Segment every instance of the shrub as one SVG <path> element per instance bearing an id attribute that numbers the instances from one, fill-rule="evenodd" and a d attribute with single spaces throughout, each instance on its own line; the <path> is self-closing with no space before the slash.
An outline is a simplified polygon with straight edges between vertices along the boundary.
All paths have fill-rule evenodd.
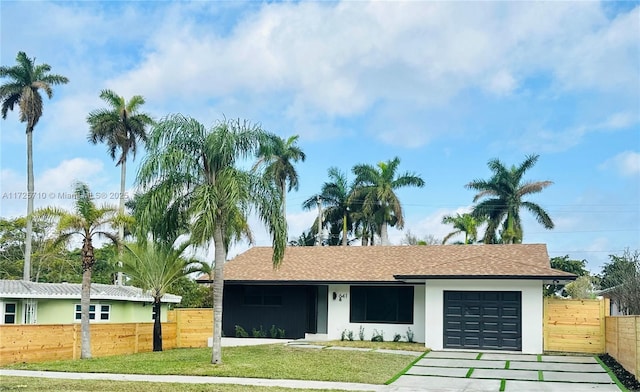
<path id="1" fill-rule="evenodd" d="M 277 330 L 278 334 L 278 338 L 285 338 L 286 331 L 284 330 L 286 329 L 278 328 Z"/>
<path id="2" fill-rule="evenodd" d="M 379 331 L 375 329 L 374 329 L 371 340 L 373 342 L 384 342 L 383 331 Z"/>
<path id="3" fill-rule="evenodd" d="M 395 342 L 399 342 L 401 338 L 401 335 L 397 333 L 394 336 L 393 341 Z"/>
<path id="4" fill-rule="evenodd" d="M 365 336 L 364 327 L 362 326 L 360 326 L 359 331 L 359 338 L 362 342 L 363 341 L 365 340 Z"/>
<path id="5" fill-rule="evenodd" d="M 235 337 L 239 337 L 244 338 L 249 337 L 249 335 L 245 329 L 241 326 L 239 325 L 235 325 Z"/>
<path id="6" fill-rule="evenodd" d="M 354 341 L 354 335 L 353 331 L 349 330 L 347 334 L 347 337 L 349 341 Z"/>
<path id="7" fill-rule="evenodd" d="M 262 324 L 259 329 L 253 328 L 252 331 L 252 336 L 255 338 L 262 338 L 266 337 L 266 333 L 263 329 Z"/>
<path id="8" fill-rule="evenodd" d="M 278 331 L 275 325 L 272 325 L 269 331 L 271 339 L 272 338 L 277 338 L 278 336 Z"/>
<path id="9" fill-rule="evenodd" d="M 343 330 L 341 334 L 341 338 L 340 339 L 341 341 L 345 341 L 346 340 L 347 330 Z"/>
<path id="10" fill-rule="evenodd" d="M 412 343 L 414 342 L 414 333 L 409 326 L 407 332 L 405 335 L 407 342 Z"/>

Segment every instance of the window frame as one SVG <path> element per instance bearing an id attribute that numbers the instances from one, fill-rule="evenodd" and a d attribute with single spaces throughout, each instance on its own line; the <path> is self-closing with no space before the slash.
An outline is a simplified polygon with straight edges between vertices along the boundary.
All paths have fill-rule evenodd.
<path id="1" fill-rule="evenodd" d="M 386 286 L 364 285 L 350 285 L 349 306 L 349 322 L 353 324 L 393 324 L 410 325 L 414 324 L 415 314 L 415 286 Z M 369 305 L 369 299 L 372 295 L 369 293 L 374 290 L 395 291 L 395 319 L 376 319 L 368 315 L 376 310 Z M 407 304 L 402 303 L 403 298 L 410 298 Z M 355 303 L 359 298 L 363 298 L 365 302 L 359 303 Z M 401 317 L 402 313 L 406 313 L 410 316 L 406 318 Z M 355 318 L 360 312 L 364 316 Z M 356 306 L 361 306 L 365 309 L 357 309 Z M 403 289 L 408 292 L 402 293 Z M 375 302 L 372 302 L 373 306 L 375 306 Z M 407 305 L 407 309 L 402 307 Z M 389 297 L 387 292 L 387 298 Z"/>
<path id="2" fill-rule="evenodd" d="M 242 302 L 242 306 L 253 307 L 282 307 L 284 297 L 280 288 L 271 286 L 243 286 Z M 259 301 L 252 301 L 248 302 L 247 298 L 257 299 Z"/>
<path id="3" fill-rule="evenodd" d="M 90 303 L 89 320 L 91 322 L 109 322 L 111 318 L 111 304 L 95 303 Z M 76 303 L 74 306 L 74 322 L 81 322 L 81 304 Z"/>
<path id="4" fill-rule="evenodd" d="M 3 325 L 15 325 L 17 324 L 18 316 L 18 303 L 16 302 L 4 302 L 3 300 L 2 305 L 2 318 L 1 320 Z M 7 305 L 13 305 L 14 309 L 13 312 L 7 312 Z M 7 315 L 13 316 L 13 322 L 8 323 L 6 320 Z"/>

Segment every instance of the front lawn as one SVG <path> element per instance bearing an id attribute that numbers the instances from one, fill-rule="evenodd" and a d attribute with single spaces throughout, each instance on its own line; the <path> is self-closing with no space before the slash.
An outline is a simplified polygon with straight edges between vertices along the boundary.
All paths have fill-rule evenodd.
<path id="1" fill-rule="evenodd" d="M 79 360 L 54 361 L 30 364 L 16 364 L 6 367 L 14 369 L 59 371 L 70 372 L 148 374 L 169 375 L 187 375 L 312 380 L 383 384 L 401 371 L 414 360 L 412 356 L 371 352 L 300 348 L 289 347 L 281 344 L 238 347 L 227 347 L 223 349 L 223 364 L 215 366 L 210 364 L 211 352 L 210 348 L 186 349 L 179 349 L 157 352 Z"/>

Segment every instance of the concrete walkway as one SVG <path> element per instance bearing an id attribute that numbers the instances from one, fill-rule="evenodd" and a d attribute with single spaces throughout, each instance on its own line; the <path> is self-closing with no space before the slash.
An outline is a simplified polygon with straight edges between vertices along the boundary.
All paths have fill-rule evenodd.
<path id="1" fill-rule="evenodd" d="M 591 356 L 558 356 L 468 352 L 429 352 L 393 384 L 397 391 L 498 391 L 502 390 L 507 391 L 594 391 L 611 392 L 620 390 L 603 367 Z"/>

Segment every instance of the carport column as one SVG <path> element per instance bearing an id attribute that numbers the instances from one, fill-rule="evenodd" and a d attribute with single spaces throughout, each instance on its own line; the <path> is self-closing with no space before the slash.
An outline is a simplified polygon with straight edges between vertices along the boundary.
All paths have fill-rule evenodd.
<path id="1" fill-rule="evenodd" d="M 434 350 L 443 350 L 443 299 L 443 290 L 433 287 L 433 281 L 425 280 L 425 346 Z"/>

